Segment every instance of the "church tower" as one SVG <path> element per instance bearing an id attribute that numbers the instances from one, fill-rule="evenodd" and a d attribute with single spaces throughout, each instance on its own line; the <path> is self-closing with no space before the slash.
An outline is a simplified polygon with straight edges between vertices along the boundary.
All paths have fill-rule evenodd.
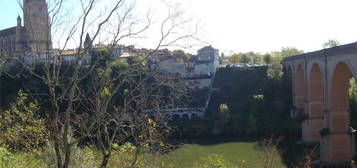
<path id="1" fill-rule="evenodd" d="M 26 38 L 26 34 L 24 32 L 24 28 L 22 26 L 22 20 L 20 16 L 18 16 L 17 20 L 16 33 L 15 42 L 16 40 L 15 50 L 16 48 L 15 52 L 22 52 L 26 47 L 26 41 L 24 39 Z"/>
<path id="2" fill-rule="evenodd" d="M 50 26 L 50 22 L 46 0 L 23 0 L 24 18 L 24 26 L 26 30 L 28 39 L 27 38 L 28 46 L 29 46 L 33 53 L 38 53 L 45 52 L 51 49 L 52 49 L 51 30 Z"/>

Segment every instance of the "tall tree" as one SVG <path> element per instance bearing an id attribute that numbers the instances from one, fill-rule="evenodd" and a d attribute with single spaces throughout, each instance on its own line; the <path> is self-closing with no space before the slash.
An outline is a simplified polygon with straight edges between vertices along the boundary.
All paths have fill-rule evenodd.
<path id="1" fill-rule="evenodd" d="M 262 55 L 261 55 L 258 53 L 254 53 L 250 56 L 252 57 L 252 62 L 255 64 L 262 64 L 263 60 L 262 59 Z"/>
<path id="2" fill-rule="evenodd" d="M 242 54 L 240 58 L 240 63 L 242 63 L 246 64 L 251 62 L 251 57 L 250 57 L 246 54 Z"/>
<path id="3" fill-rule="evenodd" d="M 322 47 L 325 48 L 323 49 L 335 47 L 340 45 L 339 41 L 335 39 L 329 39 L 327 42 L 323 43 Z"/>
<path id="4" fill-rule="evenodd" d="M 229 57 L 228 58 L 229 62 L 233 64 L 241 63 L 240 62 L 241 54 L 239 53 L 235 54 L 234 54 Z"/>
<path id="5" fill-rule="evenodd" d="M 184 52 L 186 51 L 180 50 L 174 50 L 172 53 L 175 58 L 181 58 L 184 62 L 188 62 L 189 58 L 190 60 L 190 55 L 186 53 Z"/>
<path id="6" fill-rule="evenodd" d="M 280 63 L 280 61 L 286 57 L 298 55 L 304 53 L 304 51 L 302 50 L 300 50 L 294 47 L 284 47 L 279 51 L 275 51 L 271 52 L 271 54 L 273 58 L 273 62 L 276 63 Z"/>
<path id="7" fill-rule="evenodd" d="M 268 65 L 272 63 L 272 56 L 268 53 L 264 55 L 263 58 L 264 63 Z"/>
<path id="8" fill-rule="evenodd" d="M 286 57 L 298 55 L 303 53 L 304 51 L 298 49 L 294 47 L 284 47 L 279 51 L 275 51 L 271 53 L 273 60 L 272 58 L 272 62 L 269 67 L 267 71 L 268 78 L 275 79 L 281 80 L 283 76 L 283 68 L 281 64 L 281 61 Z"/>

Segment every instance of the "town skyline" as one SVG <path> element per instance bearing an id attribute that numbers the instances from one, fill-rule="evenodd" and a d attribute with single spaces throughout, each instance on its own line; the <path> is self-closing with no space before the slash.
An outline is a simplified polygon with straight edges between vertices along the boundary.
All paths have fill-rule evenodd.
<path id="1" fill-rule="evenodd" d="M 346 0 L 344 4 L 334 0 L 328 1 L 322 1 L 320 0 L 312 2 L 305 0 L 297 2 L 287 2 L 280 0 L 275 0 L 267 2 L 256 0 L 247 2 L 226 0 L 222 3 L 206 2 L 205 3 L 201 0 L 185 0 L 180 2 L 186 13 L 199 21 L 202 28 L 200 34 L 201 40 L 208 44 L 220 49 L 226 54 L 251 51 L 263 53 L 278 50 L 284 47 L 295 47 L 307 52 L 321 49 L 323 43 L 330 39 L 338 40 L 342 44 L 346 44 L 355 42 L 357 38 L 357 34 L 353 33 L 357 28 L 357 23 L 351 22 L 357 13 L 353 8 L 357 3 L 350 0 Z M 8 16 L 1 20 L 0 29 L 16 26 L 16 19 L 18 15 L 22 16 L 21 10 L 18 4 L 12 1 L 5 1 L 0 3 L 7 7 L 0 11 L 0 16 Z M 143 44 L 140 44 L 138 47 L 150 48 L 150 39 Z M 147 8 L 156 9 L 156 4 L 145 4 L 152 5 Z M 194 52 L 200 47 L 193 49 Z M 141 7 L 139 11 L 145 10 Z M 138 0 L 137 4 L 142 3 Z M 158 10 L 159 15 L 162 11 Z"/>

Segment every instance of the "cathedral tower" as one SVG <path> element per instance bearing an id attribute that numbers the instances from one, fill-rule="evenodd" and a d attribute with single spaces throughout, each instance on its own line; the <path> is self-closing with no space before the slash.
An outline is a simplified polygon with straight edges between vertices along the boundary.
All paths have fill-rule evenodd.
<path id="1" fill-rule="evenodd" d="M 29 46 L 33 53 L 44 52 L 48 51 L 48 50 L 52 49 L 51 32 L 50 23 L 47 4 L 45 0 L 23 0 L 24 18 L 24 26 L 26 30 L 28 39 L 27 41 Z"/>

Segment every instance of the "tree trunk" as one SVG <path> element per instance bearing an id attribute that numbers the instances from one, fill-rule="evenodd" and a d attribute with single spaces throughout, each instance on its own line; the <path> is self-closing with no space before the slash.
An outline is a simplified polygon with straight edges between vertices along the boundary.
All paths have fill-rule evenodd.
<path id="1" fill-rule="evenodd" d="M 107 164 L 108 165 L 111 154 L 111 152 L 109 151 L 104 151 L 103 153 L 103 157 L 102 162 L 100 168 L 107 168 Z"/>

